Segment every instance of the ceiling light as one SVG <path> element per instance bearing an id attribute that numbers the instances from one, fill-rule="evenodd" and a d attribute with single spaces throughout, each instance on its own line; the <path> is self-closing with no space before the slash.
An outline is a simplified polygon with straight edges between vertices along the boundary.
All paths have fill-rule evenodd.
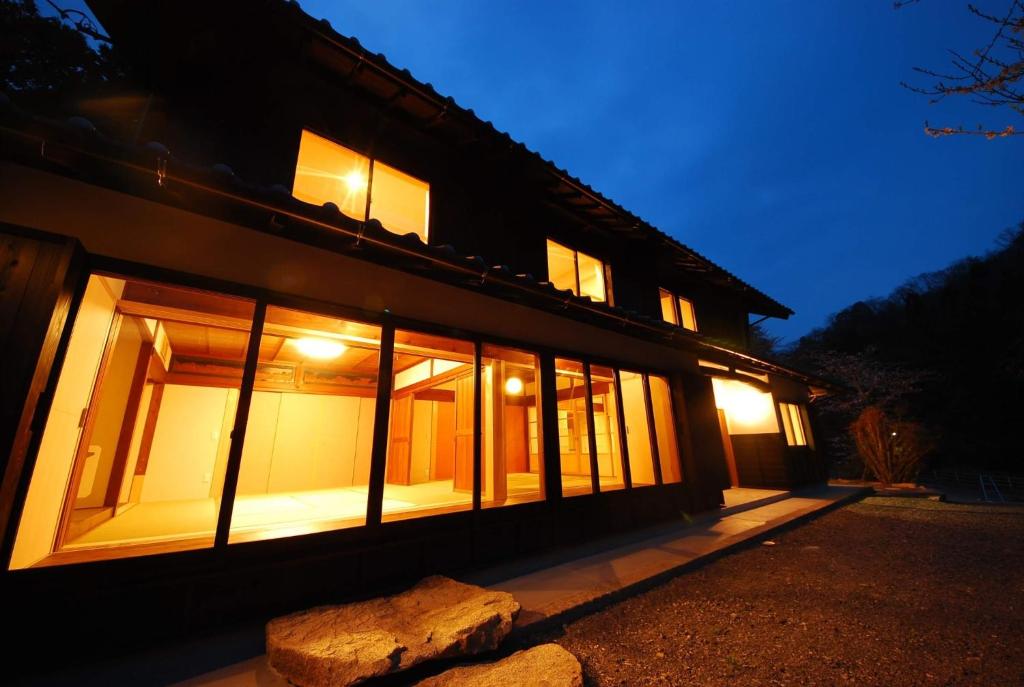
<path id="1" fill-rule="evenodd" d="M 320 338 L 305 337 L 291 340 L 298 351 L 305 357 L 319 359 L 331 359 L 336 358 L 342 354 L 346 349 L 346 345 L 339 341 Z"/>
<path id="2" fill-rule="evenodd" d="M 522 393 L 524 388 L 523 381 L 517 377 L 511 377 L 506 380 L 505 387 L 506 393 L 510 395 L 517 395 Z"/>

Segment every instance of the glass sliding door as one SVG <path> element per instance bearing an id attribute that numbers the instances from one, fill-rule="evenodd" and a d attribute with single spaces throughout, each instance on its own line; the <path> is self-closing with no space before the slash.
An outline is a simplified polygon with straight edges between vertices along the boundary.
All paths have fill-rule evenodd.
<path id="1" fill-rule="evenodd" d="M 477 401 L 475 397 L 474 348 L 473 342 L 398 329 L 395 339 L 390 420 L 382 515 L 385 521 L 472 509 L 473 500 L 474 470 L 474 418 Z"/>
<path id="2" fill-rule="evenodd" d="M 558 426 L 560 455 L 560 466 L 563 496 L 573 496 L 593 493 L 593 486 L 591 476 L 591 458 L 587 417 L 586 391 L 583 364 L 578 361 L 556 358 L 555 365 Z"/>
<path id="3" fill-rule="evenodd" d="M 591 394 L 597 454 L 599 485 L 601 492 L 625 488 L 619 430 L 618 407 L 614 373 L 611 368 L 595 365 L 590 367 L 591 381 Z"/>
<path id="4" fill-rule="evenodd" d="M 664 484 L 682 482 L 682 476 L 670 387 L 667 379 L 657 375 L 648 375 L 651 400 L 662 480 Z"/>
<path id="5" fill-rule="evenodd" d="M 229 542 L 263 539 L 365 525 L 379 362 L 380 327 L 269 305 L 266 315 L 231 521 Z"/>
<path id="6" fill-rule="evenodd" d="M 543 463 L 538 422 L 539 377 L 537 355 L 523 351 L 485 344 L 482 349 L 482 480 L 481 504 L 484 508 L 540 500 L 544 498 Z"/>
<path id="7" fill-rule="evenodd" d="M 254 309 L 252 301 L 140 280 L 95 274 L 90 277 L 75 322 L 40 445 L 12 556 L 11 568 L 29 567 L 46 559 L 68 562 L 212 546 L 217 523 L 229 448 Z"/>
<path id="8" fill-rule="evenodd" d="M 620 379 L 631 480 L 632 486 L 647 486 L 657 484 L 654 469 L 654 453 L 651 440 L 651 430 L 648 420 L 648 411 L 643 374 L 621 370 Z"/>

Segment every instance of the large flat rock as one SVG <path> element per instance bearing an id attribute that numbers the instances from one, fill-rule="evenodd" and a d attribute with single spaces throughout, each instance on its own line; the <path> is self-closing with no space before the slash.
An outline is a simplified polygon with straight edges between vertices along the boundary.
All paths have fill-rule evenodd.
<path id="1" fill-rule="evenodd" d="M 338 606 L 322 606 L 269 621 L 266 630 L 267 657 L 271 667 L 290 682 L 301 687 L 339 687 L 356 684 L 370 678 L 400 671 L 429 660 L 471 655 L 496 648 L 508 634 L 520 607 L 511 594 L 492 591 L 439 576 L 424 578 L 412 588 L 398 595 Z"/>
<path id="2" fill-rule="evenodd" d="M 583 687 L 582 667 L 573 654 L 556 644 L 544 644 L 511 655 L 496 662 L 455 668 L 418 683 L 416 687 L 507 687 L 511 685 L 518 687 Z"/>

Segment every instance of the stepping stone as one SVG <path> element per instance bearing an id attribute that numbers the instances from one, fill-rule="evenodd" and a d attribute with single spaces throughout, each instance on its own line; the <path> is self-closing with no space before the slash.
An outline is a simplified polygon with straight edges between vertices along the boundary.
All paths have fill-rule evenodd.
<path id="1" fill-rule="evenodd" d="M 496 662 L 455 668 L 418 683 L 415 687 L 506 687 L 513 684 L 519 687 L 583 687 L 583 678 L 581 665 L 571 653 L 556 644 L 544 644 L 524 651 L 520 651 Z"/>
<path id="2" fill-rule="evenodd" d="M 403 670 L 426 661 L 471 655 L 495 649 L 509 633 L 520 606 L 511 594 L 493 591 L 440 576 L 433 576 L 422 580 L 410 589 L 397 595 L 337 606 L 323 606 L 275 619 L 266 624 L 266 641 L 268 662 L 272 669 L 292 683 L 301 687 L 342 687 Z"/>

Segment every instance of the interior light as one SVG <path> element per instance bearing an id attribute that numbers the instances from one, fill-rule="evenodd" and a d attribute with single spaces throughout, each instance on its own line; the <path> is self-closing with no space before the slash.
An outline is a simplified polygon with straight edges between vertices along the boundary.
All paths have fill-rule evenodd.
<path id="1" fill-rule="evenodd" d="M 524 388 L 523 381 L 517 377 L 511 377 L 506 380 L 505 389 L 506 393 L 510 395 L 517 395 L 522 393 Z"/>
<path id="2" fill-rule="evenodd" d="M 762 394 L 746 385 L 734 387 L 730 395 L 728 411 L 741 423 L 752 424 L 762 420 L 770 410 L 770 406 L 764 403 Z"/>
<path id="3" fill-rule="evenodd" d="M 350 191 L 358 191 L 363 189 L 366 185 L 366 179 L 362 172 L 357 169 L 354 169 L 344 176 L 343 180 L 348 187 Z"/>
<path id="4" fill-rule="evenodd" d="M 714 382 L 715 396 L 719 407 L 725 410 L 731 423 L 735 423 L 746 426 L 755 425 L 768 419 L 774 409 L 768 394 L 762 392 L 750 385 L 736 380 L 725 380 L 716 378 Z"/>
<path id="5" fill-rule="evenodd" d="M 305 337 L 291 340 L 296 348 L 303 356 L 318 359 L 332 359 L 341 355 L 346 349 L 346 345 L 339 341 L 320 338 Z"/>

